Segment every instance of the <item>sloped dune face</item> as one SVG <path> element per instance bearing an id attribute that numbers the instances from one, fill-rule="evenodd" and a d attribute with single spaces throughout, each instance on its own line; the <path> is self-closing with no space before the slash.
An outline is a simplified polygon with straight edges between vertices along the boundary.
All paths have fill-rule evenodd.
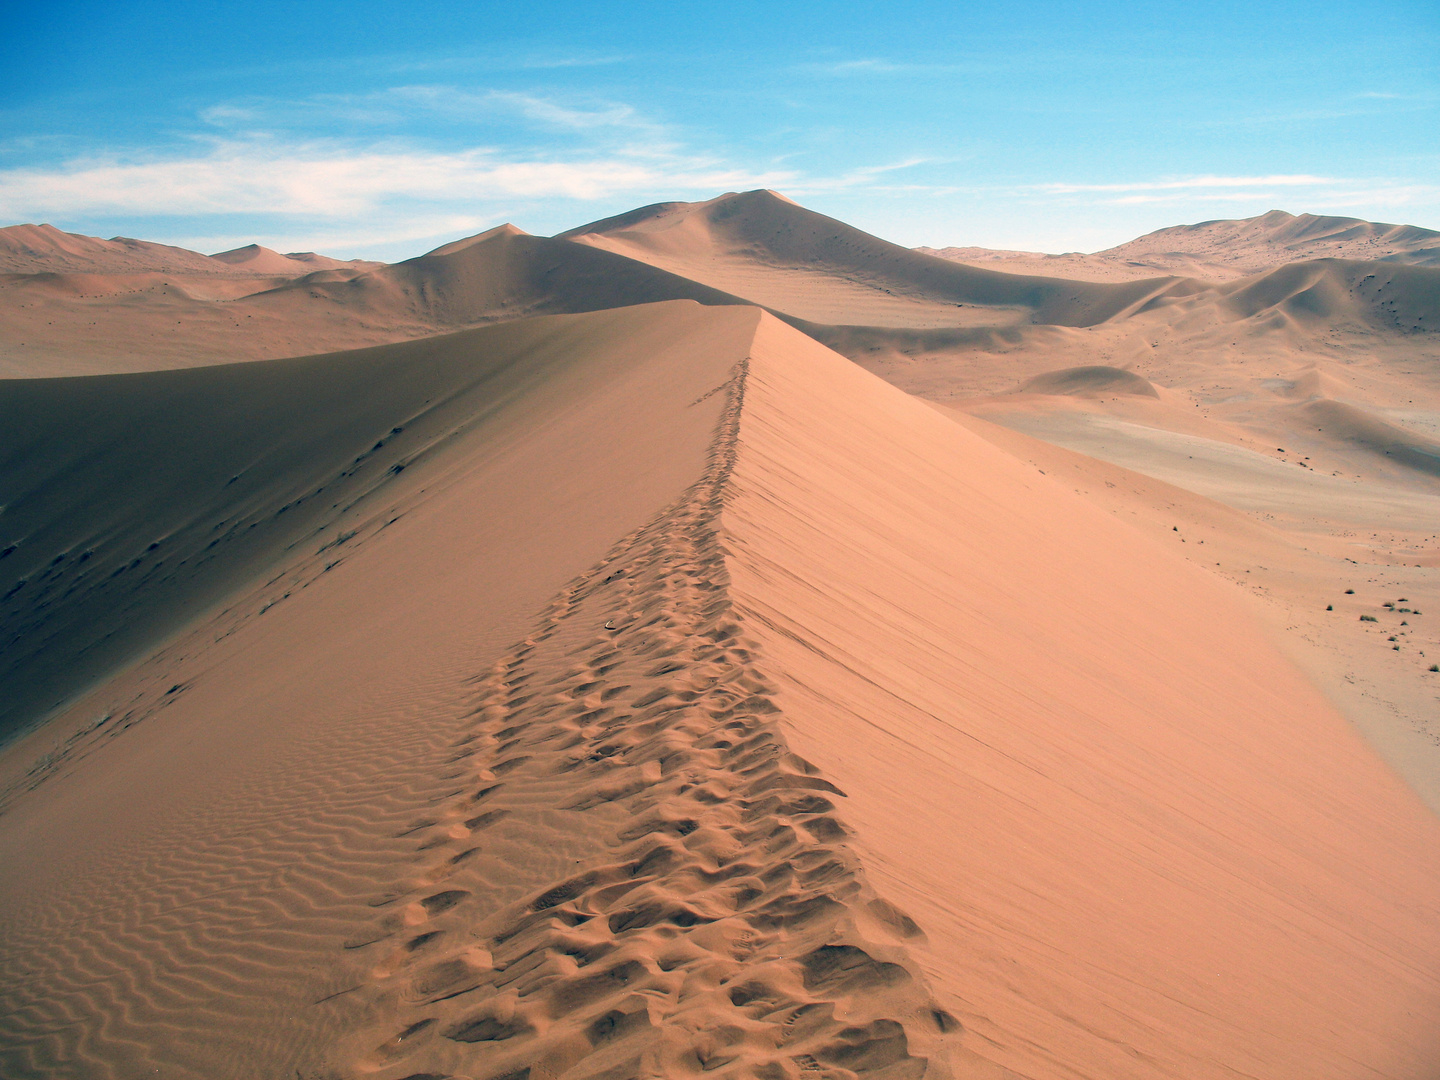
<path id="1" fill-rule="evenodd" d="M 30 738 L 0 757 L 12 794 L 0 825 L 6 1002 L 0 1016 L 5 1076 L 276 1075 L 400 1078 L 855 1077 L 1424 1077 L 1438 1057 L 1440 829 L 1206 578 L 936 413 L 754 308 L 678 304 L 519 322 L 434 343 L 467 371 L 480 344 L 509 359 L 513 381 L 418 393 L 438 413 L 424 453 L 306 542 L 269 551 L 267 565 L 208 614 L 50 723 L 69 740 Z"/>
<path id="2" fill-rule="evenodd" d="M 1440 893 L 1438 825 L 1268 643 L 1219 585 L 1101 515 L 1016 460 L 991 452 L 919 405 L 766 322 L 753 349 L 731 501 L 725 507 L 733 604 L 780 686 L 774 698 L 792 747 L 850 795 L 843 809 L 876 888 L 914 917 L 929 939 L 914 951 L 943 1001 L 967 1028 L 966 1046 L 1024 1077 L 1428 1076 L 1440 1059 L 1440 940 L 1433 922 Z"/>

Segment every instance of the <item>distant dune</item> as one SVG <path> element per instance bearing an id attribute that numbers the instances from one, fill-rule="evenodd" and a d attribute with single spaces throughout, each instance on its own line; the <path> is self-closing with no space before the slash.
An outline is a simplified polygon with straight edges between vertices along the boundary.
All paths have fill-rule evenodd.
<path id="1" fill-rule="evenodd" d="M 1091 254 L 1049 254 L 968 247 L 916 248 L 920 252 L 968 264 L 986 266 L 1021 274 L 1049 273 L 1097 281 L 1123 280 L 1165 274 L 1224 280 L 1273 269 L 1292 261 L 1322 258 L 1381 261 L 1440 268 L 1440 232 L 1412 226 L 1370 222 L 1352 218 L 1289 214 L 1275 209 L 1252 219 L 1219 220 L 1162 229 L 1120 245 Z"/>
<path id="2" fill-rule="evenodd" d="M 373 269 L 385 264 L 374 261 L 356 260 L 345 261 L 333 259 L 313 252 L 297 252 L 282 254 L 255 244 L 241 247 L 213 254 L 209 258 L 258 274 L 285 275 L 298 275 L 324 269 Z"/>
<path id="3" fill-rule="evenodd" d="M 1433 1080 L 1440 1063 L 1440 734 L 1434 719 L 1440 618 L 1440 267 L 1424 265 L 1424 230 L 1283 216 L 1162 231 L 1198 267 L 1299 250 L 1253 272 L 1088 280 L 964 265 L 890 244 L 766 190 L 645 207 L 550 238 L 503 225 L 389 266 L 249 246 L 213 255 L 29 226 L 0 231 L 19 268 L 0 275 L 0 1021 L 0 1074 L 7 1078 L 296 1077 L 306 1080 L 961 1080 Z"/>
<path id="4" fill-rule="evenodd" d="M 0 273 L 79 272 L 113 274 L 158 273 L 205 276 L 246 274 L 276 276 L 293 276 L 321 269 L 374 267 L 382 264 L 358 260 L 345 262 L 308 252 L 282 255 L 254 244 L 209 256 L 178 247 L 120 237 L 109 240 L 63 232 L 47 224 L 0 227 Z"/>

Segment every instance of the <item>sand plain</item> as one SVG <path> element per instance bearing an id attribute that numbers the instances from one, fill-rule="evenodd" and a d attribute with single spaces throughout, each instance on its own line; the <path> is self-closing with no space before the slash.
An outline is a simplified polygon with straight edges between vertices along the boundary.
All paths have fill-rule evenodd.
<path id="1" fill-rule="evenodd" d="M 1423 264 L 1424 235 L 1295 219 L 1185 227 L 1159 245 L 1218 266 L 1277 257 L 1251 273 L 1088 281 L 977 270 L 888 244 L 766 191 L 645 208 L 548 239 L 505 226 L 391 267 L 326 265 L 297 275 L 262 248 L 201 257 L 222 268 L 118 241 L 54 238 L 55 267 L 17 269 L 0 286 L 0 526 L 7 740 L 0 750 L 1 1072 L 8 1077 L 269 1076 L 518 1080 L 696 1076 L 787 1078 L 1432 1077 L 1440 1060 L 1440 677 L 1429 672 L 1440 567 L 1437 372 L 1440 272 Z M 1287 262 L 1285 242 L 1348 257 Z"/>

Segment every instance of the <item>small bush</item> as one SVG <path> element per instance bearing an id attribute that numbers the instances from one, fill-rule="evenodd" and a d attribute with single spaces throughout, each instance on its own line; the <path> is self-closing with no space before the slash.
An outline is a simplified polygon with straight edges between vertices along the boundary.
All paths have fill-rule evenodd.
<path id="1" fill-rule="evenodd" d="M 1428 670 L 1432 672 L 1440 672 L 1440 664 L 1432 664 Z"/>
<path id="2" fill-rule="evenodd" d="M 1353 595 L 1355 590 L 1351 589 L 1346 589 L 1345 594 L 1349 595 Z"/>
<path id="3" fill-rule="evenodd" d="M 1375 616 L 1367 615 L 1359 615 L 1359 621 L 1378 622 L 1378 620 Z"/>

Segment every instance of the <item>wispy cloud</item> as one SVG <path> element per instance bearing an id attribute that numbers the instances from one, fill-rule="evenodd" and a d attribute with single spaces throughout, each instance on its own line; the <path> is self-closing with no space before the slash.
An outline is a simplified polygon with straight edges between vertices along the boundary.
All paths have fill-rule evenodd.
<path id="1" fill-rule="evenodd" d="M 930 62 L 900 61 L 879 57 L 870 57 L 826 62 L 808 62 L 797 65 L 795 69 L 803 74 L 838 77 L 884 76 L 895 75 L 945 75 L 999 70 L 993 61 L 982 62 L 971 59 L 955 62 Z"/>
<path id="2" fill-rule="evenodd" d="M 775 184 L 794 178 L 791 173 L 752 173 L 703 158 L 644 159 L 638 155 L 580 156 L 566 160 L 517 157 L 486 148 L 449 152 L 377 148 L 353 149 L 333 144 L 266 140 L 216 140 L 200 155 L 145 160 L 77 159 L 56 168 L 0 170 L 0 219 L 11 221 L 42 217 L 110 214 L 168 216 L 276 214 L 326 219 L 356 217 L 400 203 L 424 204 L 548 198 L 596 200 L 628 192 L 656 190 L 709 191 L 729 186 Z"/>
<path id="3" fill-rule="evenodd" d="M 828 177 L 796 177 L 790 188 L 797 195 L 837 192 L 852 189 L 864 189 L 870 191 L 889 190 L 894 184 L 877 182 L 893 173 L 932 163 L 932 158 L 911 158 L 896 162 L 871 166 L 858 167 L 837 175 Z M 926 185 L 905 185 L 910 190 L 919 190 Z"/>
<path id="4" fill-rule="evenodd" d="M 1334 212 L 1379 207 L 1400 207 L 1433 204 L 1440 196 L 1440 185 L 1419 184 L 1388 178 L 1342 178 L 1304 174 L 1281 174 L 1262 176 L 1229 176 L 1215 175 L 1095 184 L 1061 183 L 1038 184 L 1019 191 L 1029 200 L 1074 198 L 1085 205 L 1100 206 L 1188 205 L 1199 209 L 1208 204 L 1274 202 L 1303 200 L 1303 208 L 1312 212 Z"/>
<path id="5" fill-rule="evenodd" d="M 913 70 L 914 65 L 901 64 L 888 60 L 876 58 L 866 58 L 823 64 L 807 65 L 808 69 L 835 75 L 887 74 Z"/>
<path id="6" fill-rule="evenodd" d="M 417 84 L 390 87 L 358 94 L 323 93 L 296 99 L 256 97 L 218 103 L 201 110 L 198 117 L 206 124 L 230 132 L 330 129 L 337 123 L 378 127 L 436 120 L 482 127 L 506 120 L 519 120 L 540 128 L 600 138 L 612 132 L 642 133 L 653 139 L 669 139 L 667 129 L 626 103 L 583 97 L 561 97 L 515 91 L 467 88 L 444 84 Z"/>
<path id="7" fill-rule="evenodd" d="M 1332 178 L 1303 174 L 1293 175 L 1246 176 L 1219 176 L 1213 175 L 1134 182 L 1099 184 L 1082 184 L 1052 183 L 1036 185 L 1036 190 L 1054 194 L 1064 194 L 1088 192 L 1132 192 L 1177 191 L 1193 192 L 1208 189 L 1271 187 L 1300 187 L 1330 184 L 1337 182 Z"/>

